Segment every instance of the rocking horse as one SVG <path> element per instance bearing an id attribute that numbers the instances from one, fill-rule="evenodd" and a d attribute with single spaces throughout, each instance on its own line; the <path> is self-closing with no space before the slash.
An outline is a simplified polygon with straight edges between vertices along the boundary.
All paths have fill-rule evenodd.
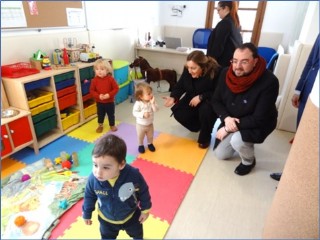
<path id="1" fill-rule="evenodd" d="M 160 81 L 161 80 L 166 80 L 169 84 L 170 85 L 169 90 L 170 92 L 172 90 L 174 86 L 177 82 L 177 74 L 175 70 L 171 69 L 166 69 L 152 68 L 146 59 L 140 56 L 134 60 L 129 66 L 132 68 L 140 67 L 142 76 L 146 79 L 146 82 L 150 83 L 151 81 L 156 82 Z"/>

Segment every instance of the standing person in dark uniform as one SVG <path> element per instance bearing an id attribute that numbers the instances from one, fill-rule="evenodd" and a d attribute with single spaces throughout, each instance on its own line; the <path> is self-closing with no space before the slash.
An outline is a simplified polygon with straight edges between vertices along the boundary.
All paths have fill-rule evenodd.
<path id="1" fill-rule="evenodd" d="M 222 19 L 216 26 L 213 30 L 208 40 L 207 55 L 215 58 L 222 67 L 226 67 L 230 65 L 230 61 L 236 48 L 242 44 L 242 37 L 240 33 L 240 23 L 239 18 L 237 12 L 238 7 L 237 2 L 231 1 L 219 1 L 218 4 L 217 10 L 220 17 Z"/>
<path id="2" fill-rule="evenodd" d="M 200 132 L 198 139 L 199 147 L 202 148 L 208 148 L 211 142 L 211 135 L 213 127 L 217 117 L 210 105 L 210 101 L 217 83 L 218 75 L 220 68 L 216 60 L 206 55 L 201 51 L 196 50 L 190 53 L 187 57 L 187 61 L 183 72 L 178 82 L 174 87 L 169 97 L 163 97 L 165 100 L 164 106 L 171 107 L 173 116 L 179 123 L 192 132 Z"/>

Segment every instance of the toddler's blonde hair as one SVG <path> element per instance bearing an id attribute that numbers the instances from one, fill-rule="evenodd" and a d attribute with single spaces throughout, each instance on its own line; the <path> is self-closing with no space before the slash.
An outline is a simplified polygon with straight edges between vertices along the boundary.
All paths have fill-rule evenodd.
<path id="1" fill-rule="evenodd" d="M 142 83 L 138 83 L 135 87 L 135 99 L 137 100 L 141 100 L 141 96 L 142 96 L 144 91 L 151 92 L 152 92 L 152 88 L 149 84 L 145 82 L 140 82 Z"/>
<path id="2" fill-rule="evenodd" d="M 107 71 L 107 75 L 112 75 L 113 70 L 111 64 L 105 59 L 99 59 L 95 61 L 94 65 L 94 69 L 95 71 L 97 67 L 101 67 L 101 68 L 106 70 Z"/>

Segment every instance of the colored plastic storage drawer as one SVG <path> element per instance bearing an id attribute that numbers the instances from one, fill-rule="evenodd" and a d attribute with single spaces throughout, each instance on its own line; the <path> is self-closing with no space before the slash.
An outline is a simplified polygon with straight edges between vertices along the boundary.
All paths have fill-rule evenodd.
<path id="1" fill-rule="evenodd" d="M 85 119 L 97 113 L 97 109 L 96 104 L 94 100 L 90 100 L 84 103 L 84 117 Z"/>
<path id="2" fill-rule="evenodd" d="M 75 78 L 70 78 L 72 79 L 69 79 L 56 83 L 56 89 L 57 91 L 67 87 L 71 86 L 75 84 Z"/>
<path id="3" fill-rule="evenodd" d="M 91 94 L 90 93 L 82 97 L 82 101 L 84 102 L 88 100 L 93 98 Z"/>
<path id="4" fill-rule="evenodd" d="M 60 98 L 58 98 L 59 108 L 60 111 L 65 109 L 71 106 L 76 105 L 77 101 L 77 94 L 75 91 L 74 93 L 68 94 Z"/>
<path id="5" fill-rule="evenodd" d="M 43 87 L 51 86 L 50 85 L 50 77 L 46 78 L 35 81 L 27 83 L 24 84 L 25 90 L 28 91 L 29 91 Z"/>
<path id="6" fill-rule="evenodd" d="M 63 131 L 64 130 L 65 130 L 70 127 L 79 123 L 80 121 L 80 111 L 76 109 L 70 109 L 68 112 L 70 113 L 69 116 L 68 116 L 61 120 L 62 124 Z"/>
<path id="7" fill-rule="evenodd" d="M 115 79 L 119 85 L 123 84 L 124 83 L 128 80 L 129 74 L 129 62 L 120 60 L 115 60 L 113 61 L 114 77 Z"/>
<path id="8" fill-rule="evenodd" d="M 39 137 L 53 129 L 56 128 L 57 124 L 57 118 L 56 114 L 39 122 L 35 124 L 34 125 L 36 136 Z"/>
<path id="9" fill-rule="evenodd" d="M 55 106 L 55 102 L 54 101 L 50 101 L 50 102 L 42 104 L 34 108 L 30 109 L 31 115 L 33 116 L 38 114 L 42 112 L 50 109 L 54 107 Z"/>
<path id="10" fill-rule="evenodd" d="M 68 94 L 76 92 L 76 85 L 72 85 L 74 86 L 67 87 L 62 89 L 58 91 L 57 92 L 57 97 L 59 98 Z"/>
<path id="11" fill-rule="evenodd" d="M 88 80 L 84 82 L 81 82 L 81 88 L 82 96 L 87 95 L 89 93 L 90 89 L 91 80 Z"/>
<path id="12" fill-rule="evenodd" d="M 33 108 L 44 103 L 49 102 L 53 100 L 53 93 L 45 91 L 39 90 L 34 90 L 27 93 L 28 98 L 31 97 L 37 97 L 33 99 L 28 101 L 28 104 L 30 108 Z"/>
<path id="13" fill-rule="evenodd" d="M 88 80 L 92 79 L 95 75 L 93 68 L 93 65 L 92 67 L 88 67 L 80 69 L 79 70 L 80 76 L 80 80 L 83 81 L 87 79 Z"/>
<path id="14" fill-rule="evenodd" d="M 71 71 L 69 72 L 57 75 L 54 76 L 54 79 L 55 83 L 56 83 L 67 80 L 73 78 L 74 78 L 74 71 Z"/>
<path id="15" fill-rule="evenodd" d="M 34 124 L 35 124 L 43 120 L 56 114 L 56 109 L 55 107 L 48 110 L 44 111 L 43 112 L 38 114 L 34 116 L 32 116 L 33 125 Z"/>
<path id="16" fill-rule="evenodd" d="M 118 104 L 124 101 L 129 98 L 128 97 L 130 88 L 130 86 L 131 80 L 126 80 L 128 81 L 123 84 L 119 86 L 119 90 L 115 98 L 115 103 Z"/>

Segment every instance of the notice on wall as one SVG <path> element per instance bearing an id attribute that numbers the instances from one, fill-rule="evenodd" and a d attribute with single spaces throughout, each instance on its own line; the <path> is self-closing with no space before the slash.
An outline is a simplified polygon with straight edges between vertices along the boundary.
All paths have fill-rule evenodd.
<path id="1" fill-rule="evenodd" d="M 1 28 L 6 28 L 23 27 L 27 27 L 27 24 L 25 15 L 23 7 L 22 1 L 1 1 Z"/>
<path id="2" fill-rule="evenodd" d="M 85 25 L 85 20 L 84 13 L 83 9 L 77 8 L 66 8 L 67 18 L 68 22 L 68 26 L 75 27 L 84 27 Z"/>

